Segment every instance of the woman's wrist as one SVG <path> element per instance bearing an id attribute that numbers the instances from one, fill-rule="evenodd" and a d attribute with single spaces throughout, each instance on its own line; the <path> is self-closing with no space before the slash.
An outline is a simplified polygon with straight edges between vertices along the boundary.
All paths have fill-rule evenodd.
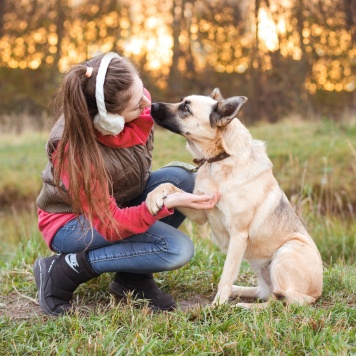
<path id="1" fill-rule="evenodd" d="M 174 208 L 174 207 L 178 205 L 175 205 L 176 201 L 174 197 L 174 194 L 172 194 L 168 195 L 168 196 L 164 198 L 164 206 L 168 209 Z"/>
<path id="2" fill-rule="evenodd" d="M 184 207 L 196 209 L 210 209 L 214 207 L 217 203 L 220 197 L 219 193 L 215 193 L 212 195 L 197 195 L 185 192 L 178 192 L 170 194 L 164 198 L 164 204 L 167 209 L 178 207 Z"/>

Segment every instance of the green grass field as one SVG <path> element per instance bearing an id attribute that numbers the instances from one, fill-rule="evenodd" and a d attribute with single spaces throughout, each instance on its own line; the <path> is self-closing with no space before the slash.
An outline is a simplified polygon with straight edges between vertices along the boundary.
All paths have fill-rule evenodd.
<path id="1" fill-rule="evenodd" d="M 46 163 L 44 148 L 47 134 L 29 132 L 17 137 L 2 135 L 0 141 L 0 203 L 2 207 L 0 216 L 0 355 L 241 355 L 351 355 L 356 353 L 356 284 L 355 247 L 356 227 L 355 221 L 356 195 L 355 187 L 356 167 L 356 126 L 351 124 L 343 125 L 325 122 L 288 122 L 271 125 L 263 124 L 251 129 L 254 137 L 266 141 L 269 154 L 274 164 L 275 175 L 308 228 L 320 251 L 324 262 L 324 288 L 322 298 L 313 306 L 285 306 L 279 301 L 273 302 L 268 309 L 256 312 L 233 308 L 231 304 L 212 309 L 209 305 L 215 295 L 225 256 L 208 239 L 209 228 L 186 222 L 182 228 L 193 238 L 196 248 L 195 256 L 188 265 L 176 271 L 156 274 L 159 284 L 181 304 L 182 309 L 172 313 L 151 313 L 141 301 L 133 301 L 127 305 L 115 301 L 106 289 L 113 275 L 106 274 L 80 287 L 75 294 L 73 302 L 76 307 L 75 315 L 56 318 L 45 316 L 36 304 L 36 290 L 32 273 L 32 264 L 38 256 L 50 254 L 37 230 L 36 211 L 33 202 L 40 188 L 40 173 Z M 156 130 L 154 158 L 154 169 L 174 160 L 191 161 L 183 138 L 162 130 Z M 238 284 L 251 285 L 255 280 L 247 264 L 244 264 L 238 280 Z M 201 306 L 191 306 L 200 301 Z"/>

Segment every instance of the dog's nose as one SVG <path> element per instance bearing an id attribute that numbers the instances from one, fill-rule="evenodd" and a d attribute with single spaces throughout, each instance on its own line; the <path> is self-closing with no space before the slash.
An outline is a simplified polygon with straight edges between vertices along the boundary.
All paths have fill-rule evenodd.
<path id="1" fill-rule="evenodd" d="M 159 104 L 157 103 L 152 103 L 151 106 L 151 110 L 158 110 Z"/>

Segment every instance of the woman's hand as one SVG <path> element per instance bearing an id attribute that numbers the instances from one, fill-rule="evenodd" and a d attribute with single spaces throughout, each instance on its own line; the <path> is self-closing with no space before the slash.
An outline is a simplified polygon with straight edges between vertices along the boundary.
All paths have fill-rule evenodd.
<path id="1" fill-rule="evenodd" d="M 198 195 L 185 192 L 176 192 L 168 195 L 164 200 L 164 204 L 168 209 L 178 207 L 183 207 L 201 210 L 211 209 L 211 208 L 215 207 L 221 195 L 217 192 L 212 195 Z"/>

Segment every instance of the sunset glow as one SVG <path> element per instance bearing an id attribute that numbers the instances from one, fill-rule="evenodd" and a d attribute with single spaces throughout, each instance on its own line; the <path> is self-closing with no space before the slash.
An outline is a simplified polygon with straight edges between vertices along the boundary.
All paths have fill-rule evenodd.
<path id="1" fill-rule="evenodd" d="M 279 45 L 278 37 L 278 33 L 281 29 L 285 31 L 283 27 L 283 23 L 281 22 L 278 29 L 272 18 L 267 13 L 265 9 L 261 8 L 259 12 L 259 18 L 258 37 L 266 47 L 268 50 L 273 51 L 277 49 Z"/>
<path id="2" fill-rule="evenodd" d="M 297 62 L 306 54 L 313 57 L 311 74 L 305 82 L 305 88 L 312 94 L 321 89 L 328 91 L 355 91 L 356 80 L 352 73 L 351 66 L 356 54 L 356 49 L 351 46 L 352 41 L 350 33 L 344 30 L 326 30 L 316 22 L 304 22 L 302 32 L 295 31 L 297 19 L 288 19 L 286 12 L 272 13 L 277 7 L 272 2 L 270 7 L 260 7 L 258 14 L 258 26 L 254 22 L 253 11 L 249 20 L 252 29 L 241 34 L 239 27 L 232 24 L 220 26 L 219 21 L 225 20 L 219 15 L 213 22 L 194 17 L 193 13 L 189 14 L 190 28 L 180 32 L 178 38 L 180 50 L 185 53 L 190 52 L 195 62 L 195 69 L 203 71 L 208 66 L 212 66 L 216 72 L 237 73 L 242 74 L 257 65 L 252 59 L 250 54 L 257 32 L 258 42 L 258 52 L 261 59 L 261 68 L 268 72 L 272 67 L 270 54 L 277 51 L 285 58 L 290 58 Z M 137 59 L 145 58 L 145 69 L 158 78 L 169 73 L 173 54 L 173 35 L 172 20 L 168 5 L 159 3 L 160 12 L 155 11 L 154 7 L 137 2 L 130 7 L 134 17 L 125 7 L 120 14 L 113 10 L 97 20 L 88 19 L 85 23 L 81 17 L 63 21 L 67 35 L 61 40 L 60 47 L 61 56 L 58 60 L 59 39 L 53 13 L 48 15 L 52 23 L 27 31 L 23 30 L 29 25 L 23 21 L 16 22 L 16 18 L 9 14 L 5 16 L 4 30 L 11 34 L 2 36 L 0 43 L 0 65 L 15 69 L 37 69 L 43 65 L 49 66 L 55 65 L 64 73 L 70 66 L 95 55 L 117 48 L 126 56 Z M 72 0 L 72 6 L 79 11 L 83 4 L 82 0 Z M 184 60 L 179 60 L 178 69 L 184 72 L 186 64 Z M 19 27 L 23 32 L 21 38 L 13 35 Z M 97 5 L 92 5 L 90 9 L 91 14 L 99 11 Z M 289 2 L 281 2 L 290 13 Z M 147 11 L 147 17 L 142 16 L 143 11 Z M 232 17 L 230 13 L 226 13 L 226 18 Z M 333 25 L 333 20 L 329 19 L 329 25 Z"/>

